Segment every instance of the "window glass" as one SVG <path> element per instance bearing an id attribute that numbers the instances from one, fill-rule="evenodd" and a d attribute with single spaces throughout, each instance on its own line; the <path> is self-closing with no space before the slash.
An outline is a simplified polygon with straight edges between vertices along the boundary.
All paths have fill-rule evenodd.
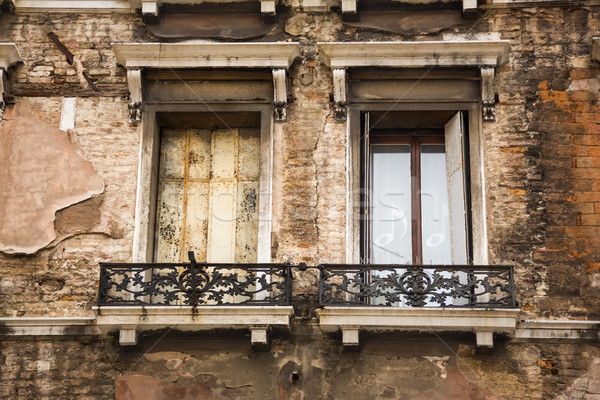
<path id="1" fill-rule="evenodd" d="M 372 218 L 371 241 L 371 255 L 372 263 L 411 264 L 413 256 L 412 251 L 412 238 L 413 234 L 411 224 L 412 217 L 411 208 L 411 159 L 410 144 L 398 144 L 396 145 L 373 145 L 371 151 L 372 174 L 371 201 Z"/>

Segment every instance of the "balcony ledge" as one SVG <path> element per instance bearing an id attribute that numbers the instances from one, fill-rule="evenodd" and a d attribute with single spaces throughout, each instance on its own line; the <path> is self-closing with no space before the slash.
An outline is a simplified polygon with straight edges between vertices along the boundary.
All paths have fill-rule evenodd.
<path id="1" fill-rule="evenodd" d="M 357 347 L 359 343 L 359 330 L 375 331 L 380 330 L 425 331 L 457 331 L 476 332 L 477 347 L 493 347 L 493 333 L 504 333 L 514 336 L 520 309 L 490 309 L 424 308 L 359 307 L 327 307 L 317 311 L 321 328 L 325 331 L 342 331 L 344 347 L 351 348 Z"/>
<path id="2" fill-rule="evenodd" d="M 138 332 L 170 328 L 182 331 L 202 331 L 216 329 L 250 329 L 252 345 L 256 349 L 268 349 L 268 332 L 271 327 L 288 327 L 291 317 L 294 313 L 292 306 L 143 306 L 105 306 L 93 308 L 97 311 L 97 325 L 102 333 L 120 331 L 120 344 L 125 345 L 136 345 Z"/>

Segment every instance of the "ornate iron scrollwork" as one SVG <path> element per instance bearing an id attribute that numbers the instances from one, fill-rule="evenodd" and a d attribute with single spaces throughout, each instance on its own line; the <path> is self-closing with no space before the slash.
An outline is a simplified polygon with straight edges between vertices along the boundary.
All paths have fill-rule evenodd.
<path id="1" fill-rule="evenodd" d="M 165 264 L 132 264 L 100 263 L 99 303 L 100 306 L 118 305 L 289 305 L 291 300 L 291 279 L 290 266 L 283 264 L 221 264 L 197 263 L 193 260 L 189 263 Z"/>
<path id="2" fill-rule="evenodd" d="M 483 307 L 512 308 L 516 306 L 512 266 L 412 266 L 390 265 L 322 265 L 321 269 L 320 288 L 320 306 L 350 305 L 367 306 L 441 307 Z"/>

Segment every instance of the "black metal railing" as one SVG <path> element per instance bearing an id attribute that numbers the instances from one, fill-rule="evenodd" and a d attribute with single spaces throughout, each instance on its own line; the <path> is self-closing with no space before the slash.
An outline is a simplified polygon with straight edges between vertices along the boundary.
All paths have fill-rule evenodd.
<path id="1" fill-rule="evenodd" d="M 189 263 L 100 263 L 100 274 L 98 306 L 132 305 L 291 305 L 292 284 L 290 266 L 286 264 L 234 264 L 196 263 L 192 256 Z"/>
<path id="2" fill-rule="evenodd" d="M 320 265 L 320 306 L 385 306 L 408 307 L 460 307 L 483 308 L 516 308 L 514 283 L 512 266 L 433 266 L 367 265 Z"/>
<path id="3" fill-rule="evenodd" d="M 99 306 L 133 305 L 291 305 L 292 291 L 292 277 L 291 268 L 320 270 L 319 291 L 319 306 L 367 306 L 424 307 L 516 308 L 513 266 L 421 266 L 346 264 L 327 264 L 316 266 L 281 264 L 239 264 L 197 263 L 190 253 L 190 263 L 100 263 Z"/>

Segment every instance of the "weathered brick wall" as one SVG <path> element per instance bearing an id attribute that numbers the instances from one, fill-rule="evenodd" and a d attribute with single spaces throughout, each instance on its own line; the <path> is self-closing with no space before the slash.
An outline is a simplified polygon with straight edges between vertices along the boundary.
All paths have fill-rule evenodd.
<path id="1" fill-rule="evenodd" d="M 524 310 L 540 316 L 596 317 L 600 316 L 597 267 L 598 257 L 598 220 L 595 204 L 600 198 L 595 180 L 598 173 L 597 153 L 598 143 L 598 64 L 590 59 L 592 38 L 598 27 L 597 10 L 556 7 L 542 10 L 490 11 L 484 22 L 490 31 L 501 32 L 502 38 L 511 40 L 511 55 L 509 64 L 499 70 L 497 81 L 500 102 L 497 108 L 498 122 L 484 125 L 487 141 L 486 146 L 491 263 L 515 263 L 519 299 Z"/>
<path id="2" fill-rule="evenodd" d="M 331 70 L 312 58 L 316 41 L 355 40 L 441 40 L 444 34 L 492 34 L 511 41 L 510 63 L 497 71 L 496 86 L 499 96 L 496 122 L 484 124 L 490 263 L 515 264 L 518 299 L 526 318 L 600 318 L 600 270 L 598 229 L 600 221 L 600 140 L 598 104 L 598 63 L 590 60 L 592 36 L 599 31 L 599 8 L 554 7 L 492 10 L 441 33 L 410 37 L 342 26 L 339 14 L 280 14 L 280 28 L 261 40 L 300 40 L 305 57 L 290 70 L 294 102 L 290 105 L 287 122 L 274 124 L 275 154 L 273 221 L 273 261 L 317 263 L 345 261 L 346 125 L 334 121 L 330 106 Z M 431 342 L 406 345 L 379 337 L 367 340 L 360 354 L 340 353 L 339 340 L 297 331 L 292 337 L 275 337 L 271 353 L 252 353 L 245 339 L 220 340 L 211 336 L 198 339 L 149 336 L 138 349 L 124 351 L 109 339 L 77 340 L 4 340 L 1 347 L 1 398 L 114 398 L 116 376 L 143 375 L 137 384 L 149 383 L 180 394 L 188 384 L 199 395 L 227 398 L 293 398 L 303 391 L 305 398 L 417 398 L 420 383 L 429 382 L 432 389 L 466 398 L 457 385 L 475 394 L 511 399 L 600 399 L 598 368 L 600 354 L 596 345 L 512 343 L 499 344 L 492 355 L 474 355 L 470 337 L 450 345 L 456 354 Z M 67 237 L 31 256 L 0 255 L 0 316 L 91 315 L 97 293 L 98 261 L 130 261 L 140 127 L 128 123 L 125 71 L 116 65 L 110 42 L 152 41 L 136 15 L 58 15 L 1 13 L 0 18 L 0 42 L 16 42 L 24 61 L 10 78 L 16 101 L 27 105 L 40 120 L 59 126 L 62 96 L 77 96 L 75 127 L 67 133 L 76 150 L 93 164 L 106 185 L 103 194 L 57 213 L 56 229 Z M 309 300 L 316 290 L 316 275 L 306 270 L 295 277 L 296 294 Z M 71 67 L 46 35 L 53 31 L 76 56 Z M 83 78 L 84 69 L 96 82 L 101 92 L 92 92 Z M 294 368 L 301 372 L 300 383 L 289 380 Z M 312 83 L 300 83 L 301 74 L 313 75 Z M 117 386 L 124 390 L 132 381 L 117 379 Z"/>
<path id="3" fill-rule="evenodd" d="M 4 341 L 0 351 L 1 370 L 0 399 L 112 399 L 164 398 L 195 399 L 381 399 L 423 399 L 442 398 L 448 400 L 483 399 L 489 400 L 504 399 L 534 400 L 559 399 L 600 399 L 599 371 L 600 352 L 596 346 L 569 344 L 500 344 L 493 355 L 475 355 L 474 347 L 454 338 L 410 340 L 399 338 L 367 338 L 360 353 L 341 352 L 340 339 L 324 337 L 305 327 L 289 337 L 275 338 L 270 352 L 252 353 L 246 337 L 235 338 L 224 335 L 199 337 L 191 335 L 159 334 L 146 337 L 138 349 L 123 351 L 114 341 L 91 339 L 85 341 L 49 339 Z"/>
<path id="4" fill-rule="evenodd" d="M 490 263 L 516 264 L 519 299 L 525 310 L 534 315 L 568 315 L 579 317 L 598 315 L 597 190 L 595 157 L 597 150 L 597 63 L 590 59 L 591 39 L 598 26 L 596 9 L 554 7 L 543 9 L 490 10 L 447 31 L 418 39 L 440 40 L 446 34 L 493 34 L 511 41 L 510 64 L 497 70 L 498 122 L 484 124 Z M 58 287 L 64 281 L 50 265 L 68 257 L 87 266 L 86 279 L 77 282 L 92 296 L 98 260 L 128 260 L 133 219 L 135 173 L 140 127 L 127 123 L 125 70 L 116 66 L 110 43 L 152 40 L 137 17 L 130 15 L 30 15 L 3 13 L 0 40 L 16 42 L 24 60 L 11 79 L 15 100 L 29 104 L 40 118 L 57 125 L 60 117 L 60 97 L 30 97 L 47 94 L 91 97 L 78 99 L 75 128 L 70 133 L 71 141 L 98 170 L 107 187 L 100 200 L 101 222 L 92 235 L 81 235 L 34 257 L 2 257 L 3 281 L 10 293 L 31 291 L 22 285 L 32 280 L 33 272 L 49 282 L 58 277 Z M 292 38 L 301 42 L 304 50 L 303 62 L 294 66 L 291 71 L 293 101 L 287 123 L 275 125 L 276 155 L 275 159 L 273 256 L 276 261 L 317 263 L 345 261 L 346 125 L 333 120 L 329 103 L 332 72 L 313 57 L 317 40 L 403 40 L 402 36 L 343 26 L 338 15 L 294 13 L 264 40 Z M 53 31 L 76 57 L 73 67 L 66 63 L 65 58 L 46 35 Z M 96 81 L 101 93 L 92 92 L 82 76 L 84 69 Z M 306 272 L 297 287 L 314 288 L 315 277 Z M 304 85 L 298 80 L 301 74 L 312 74 L 314 82 Z M 64 286 L 57 299 L 74 296 Z M 79 291 L 79 304 L 94 302 Z M 28 312 L 11 306 L 9 314 Z M 71 304 L 65 304 L 65 312 L 72 313 Z M 42 301 L 46 302 L 54 295 L 47 293 Z M 25 272 L 14 274 L 19 264 Z M 11 282 L 21 282 L 13 288 Z"/>

